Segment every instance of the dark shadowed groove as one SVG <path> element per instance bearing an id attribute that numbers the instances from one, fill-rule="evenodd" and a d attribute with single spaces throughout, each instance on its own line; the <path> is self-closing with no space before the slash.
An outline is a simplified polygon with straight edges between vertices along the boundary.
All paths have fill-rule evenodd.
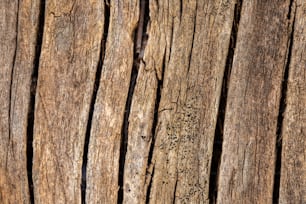
<path id="1" fill-rule="evenodd" d="M 198 9 L 197 0 L 196 3 L 195 14 L 193 18 L 194 20 L 193 30 L 192 37 L 191 49 L 190 53 L 188 57 L 188 61 L 187 74 L 188 76 L 190 69 L 190 67 L 192 59 L 194 47 L 194 43 L 196 30 L 197 20 L 197 15 Z"/>
<path id="2" fill-rule="evenodd" d="M 119 175 L 118 184 L 120 188 L 118 194 L 118 204 L 123 202 L 123 188 L 124 170 L 126 153 L 127 149 L 128 139 L 128 130 L 129 122 L 128 122 L 130 111 L 132 100 L 138 74 L 137 65 L 135 65 L 132 70 L 130 85 L 128 93 L 128 97 L 126 103 L 125 109 L 124 118 L 121 135 L 120 157 L 119 160 Z"/>
<path id="3" fill-rule="evenodd" d="M 289 68 L 292 55 L 292 49 L 294 38 L 294 31 L 295 15 L 294 13 L 293 19 L 291 27 L 291 33 L 288 44 L 288 52 L 286 64 L 282 83 L 281 88 L 281 96 L 280 100 L 278 117 L 277 126 L 277 132 L 276 134 L 277 138 L 276 145 L 276 158 L 274 176 L 273 197 L 273 203 L 275 204 L 279 203 L 280 178 L 281 176 L 282 144 L 282 128 L 284 116 L 284 114 L 286 107 L 287 87 L 289 71 Z M 290 3 L 288 17 L 289 21 L 292 17 L 292 11 L 296 12 L 292 8 L 293 4 L 293 0 Z"/>
<path id="4" fill-rule="evenodd" d="M 138 75 L 138 72 L 141 61 L 143 62 L 142 58 L 142 54 L 144 51 L 146 44 L 145 40 L 148 36 L 146 35 L 147 27 L 149 20 L 149 0 L 140 0 L 139 11 L 139 20 L 138 25 L 135 29 L 134 38 L 134 56 L 133 65 L 130 82 L 128 94 L 126 102 L 125 109 L 124 118 L 121 133 L 120 155 L 119 162 L 119 172 L 118 185 L 119 187 L 117 204 L 122 203 L 124 198 L 123 184 L 124 182 L 124 175 L 125 161 L 127 149 L 128 139 L 128 131 L 129 121 L 128 123 L 129 118 L 132 101 Z M 140 50 L 139 47 L 139 42 L 140 44 Z"/>
<path id="5" fill-rule="evenodd" d="M 33 71 L 31 76 L 30 99 L 27 122 L 27 144 L 26 148 L 27 160 L 27 172 L 29 189 L 30 199 L 30 203 L 34 204 L 34 188 L 32 175 L 33 155 L 33 137 L 34 131 L 35 109 L 35 99 L 37 83 L 39 68 L 39 64 L 42 46 L 43 39 L 43 35 L 45 19 L 45 0 L 41 0 L 40 2 L 38 26 L 37 34 L 36 39 L 36 47 L 34 60 L 33 65 L 34 66 Z"/>
<path id="6" fill-rule="evenodd" d="M 150 147 L 149 152 L 147 165 L 147 169 L 149 169 L 152 164 L 153 152 L 155 144 L 156 136 L 156 132 L 158 121 L 159 106 L 161 98 L 161 93 L 163 85 L 164 74 L 165 70 L 166 57 L 166 53 L 165 52 L 163 59 L 162 71 L 162 75 L 161 80 L 158 80 L 158 84 L 156 94 L 156 99 L 154 111 L 154 115 L 152 127 L 152 135 Z M 146 198 L 146 203 L 149 203 L 151 187 L 152 187 L 152 182 L 154 174 L 154 166 L 151 175 L 150 182 L 147 189 Z M 158 79 L 157 72 L 156 74 L 156 78 Z M 146 172 L 149 173 L 151 172 Z"/>
<path id="7" fill-rule="evenodd" d="M 216 203 L 217 196 L 219 169 L 221 159 L 223 139 L 224 122 L 225 118 L 226 107 L 229 83 L 233 60 L 236 45 L 239 23 L 241 14 L 242 0 L 238 0 L 235 6 L 234 12 L 234 16 L 231 34 L 229 47 L 223 79 L 220 101 L 217 118 L 217 122 L 215 131 L 212 160 L 211 165 L 209 185 L 209 203 L 211 204 Z"/>
<path id="8" fill-rule="evenodd" d="M 86 177 L 87 171 L 88 153 L 88 149 L 92 124 L 92 121 L 95 103 L 96 102 L 97 94 L 100 84 L 100 80 L 101 76 L 103 63 L 105 55 L 105 50 L 108 33 L 109 25 L 110 10 L 109 5 L 106 1 L 105 3 L 104 16 L 104 27 L 102 39 L 101 41 L 100 48 L 99 60 L 96 73 L 95 78 L 93 93 L 91 99 L 87 125 L 83 152 L 82 174 L 81 185 L 81 203 L 84 204 L 86 203 Z"/>
<path id="9" fill-rule="evenodd" d="M 176 180 L 173 193 L 173 202 L 171 203 L 175 204 L 176 202 L 176 193 L 178 181 L 178 178 L 176 178 Z"/>
<path id="10" fill-rule="evenodd" d="M 159 106 L 161 98 L 161 93 L 163 85 L 164 73 L 165 71 L 166 55 L 165 53 L 163 59 L 162 72 L 162 76 L 161 80 L 158 80 L 158 83 L 156 95 L 156 99 L 154 111 L 154 115 L 152 127 L 152 138 L 151 142 L 150 147 L 148 158 L 147 168 L 149 168 L 152 163 L 153 152 L 155 143 L 156 136 L 156 132 L 158 121 Z M 156 78 L 158 79 L 157 72 L 156 74 Z M 149 188 L 148 190 L 150 190 Z"/>
<path id="11" fill-rule="evenodd" d="M 153 165 L 151 176 L 150 174 L 150 180 L 148 186 L 146 197 L 146 202 L 144 203 L 149 204 L 150 200 L 150 188 L 151 190 L 154 175 L 154 171 L 155 169 Z"/>
<path id="12" fill-rule="evenodd" d="M 294 0 L 290 0 L 289 8 L 288 11 L 287 15 L 287 19 L 290 20 L 293 12 L 292 11 L 293 3 L 296 1 Z"/>
<path id="13" fill-rule="evenodd" d="M 182 21 L 183 9 L 183 0 L 180 0 L 180 18 L 179 16 L 180 22 Z"/>
<path id="14" fill-rule="evenodd" d="M 136 54 L 139 55 L 142 48 L 144 26 L 145 16 L 145 7 L 146 5 L 144 0 L 140 0 L 140 5 L 139 20 L 137 30 L 137 34 L 135 43 L 136 45 Z"/>

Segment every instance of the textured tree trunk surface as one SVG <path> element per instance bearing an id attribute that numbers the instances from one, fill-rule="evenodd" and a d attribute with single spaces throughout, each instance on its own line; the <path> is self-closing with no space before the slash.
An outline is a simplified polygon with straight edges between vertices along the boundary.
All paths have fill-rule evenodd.
<path id="1" fill-rule="evenodd" d="M 306 203 L 306 3 L 302 0 L 68 0 L 0 0 L 0 203 L 8 204 L 31 203 L 51 204 L 58 203 L 125 203 L 129 204 L 144 203 L 271 204 Z"/>

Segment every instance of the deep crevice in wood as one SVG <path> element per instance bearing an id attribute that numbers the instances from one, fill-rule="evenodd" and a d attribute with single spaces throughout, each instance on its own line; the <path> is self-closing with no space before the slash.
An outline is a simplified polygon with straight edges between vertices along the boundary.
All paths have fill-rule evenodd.
<path id="1" fill-rule="evenodd" d="M 140 54 L 142 47 L 143 35 L 144 31 L 145 11 L 146 4 L 144 0 L 140 0 L 140 7 L 139 20 L 137 29 L 136 44 L 136 54 Z"/>
<path id="2" fill-rule="evenodd" d="M 118 184 L 120 188 L 119 187 L 118 196 L 118 204 L 123 202 L 123 187 L 124 169 L 126 153 L 127 149 L 128 139 L 128 130 L 129 122 L 128 122 L 130 111 L 132 100 L 138 74 L 138 68 L 134 64 L 132 71 L 130 84 L 128 94 L 128 96 L 125 108 L 124 119 L 121 134 L 121 144 L 120 149 L 119 168 L 119 175 Z"/>
<path id="3" fill-rule="evenodd" d="M 285 69 L 282 83 L 281 88 L 281 95 L 279 107 L 278 119 L 277 123 L 276 144 L 276 158 L 274 176 L 273 197 L 273 203 L 277 204 L 279 201 L 280 179 L 281 175 L 281 171 L 282 149 L 282 128 L 284 116 L 284 114 L 286 107 L 287 86 L 289 73 L 289 68 L 292 54 L 292 50 L 294 34 L 294 30 L 295 14 L 293 14 L 293 19 L 291 27 L 291 31 L 289 40 L 288 45 L 289 45 Z M 295 0 L 291 0 L 290 3 L 289 8 L 288 19 L 290 20 L 292 17 L 292 13 L 296 13 L 292 11 L 293 1 Z"/>
<path id="4" fill-rule="evenodd" d="M 295 1 L 296 0 L 290 0 L 289 9 L 288 10 L 287 19 L 289 19 L 289 21 L 292 17 L 291 18 L 292 14 L 292 10 L 293 4 Z"/>
<path id="5" fill-rule="evenodd" d="M 151 193 L 150 188 L 151 190 L 154 174 L 154 167 L 153 165 L 151 176 L 150 174 L 150 179 L 147 190 L 146 197 L 146 204 L 149 204 L 150 200 L 150 191 Z"/>
<path id="6" fill-rule="evenodd" d="M 45 17 L 45 0 L 41 0 L 40 2 L 38 27 L 36 39 L 36 47 L 34 60 L 33 67 L 34 65 L 33 71 L 31 76 L 30 99 L 27 122 L 27 144 L 26 148 L 27 160 L 27 171 L 29 190 L 30 199 L 30 203 L 34 204 L 34 188 L 32 175 L 33 159 L 33 142 L 35 109 L 35 99 L 37 83 L 39 69 L 39 65 L 42 45 Z"/>
<path id="7" fill-rule="evenodd" d="M 234 16 L 232 28 L 228 53 L 226 61 L 226 66 L 224 72 L 222 87 L 220 101 L 217 118 L 217 122 L 215 132 L 213 150 L 211 168 L 210 172 L 209 191 L 209 203 L 216 203 L 217 199 L 218 191 L 217 192 L 218 186 L 219 168 L 221 160 L 222 149 L 223 141 L 223 135 L 225 115 L 229 83 L 232 66 L 233 60 L 236 44 L 240 18 L 242 5 L 242 0 L 238 0 L 235 6 L 234 12 Z"/>
<path id="8" fill-rule="evenodd" d="M 119 172 L 118 185 L 119 187 L 117 204 L 122 203 L 124 198 L 124 189 L 123 191 L 124 175 L 125 161 L 127 149 L 128 139 L 128 131 L 129 121 L 128 123 L 129 118 L 132 101 L 138 75 L 138 72 L 140 64 L 142 61 L 144 64 L 143 57 L 144 50 L 146 46 L 146 42 L 148 37 L 146 33 L 149 20 L 149 0 L 140 0 L 139 11 L 139 21 L 137 26 L 135 29 L 136 32 L 134 36 L 134 53 L 133 66 L 132 70 L 128 95 L 125 107 L 124 119 L 121 132 L 120 156 L 119 159 Z"/>
<path id="9" fill-rule="evenodd" d="M 105 50 L 108 33 L 109 24 L 110 10 L 109 4 L 107 0 L 104 1 L 105 6 L 104 21 L 104 32 L 102 38 L 102 40 L 100 46 L 100 52 L 98 65 L 95 77 L 94 87 L 90 105 L 90 107 L 86 131 L 84 146 L 83 151 L 82 175 L 81 184 L 81 203 L 84 204 L 86 203 L 86 181 L 87 169 L 88 153 L 88 149 L 92 124 L 92 121 L 95 103 L 96 102 L 97 94 L 100 84 L 100 80 L 101 76 L 103 63 L 105 56 Z"/>
<path id="10" fill-rule="evenodd" d="M 196 10 L 195 14 L 193 18 L 194 18 L 193 23 L 194 21 L 193 29 L 192 38 L 191 49 L 190 53 L 188 57 L 188 62 L 187 75 L 189 74 L 191 61 L 192 60 L 192 56 L 195 56 L 193 55 L 194 43 L 195 35 L 196 31 L 197 19 L 197 11 L 198 13 L 197 9 L 198 11 L 197 7 L 197 3 L 196 1 L 196 6 L 195 10 Z"/>
<path id="11" fill-rule="evenodd" d="M 183 9 L 183 0 L 180 0 L 180 18 L 179 16 L 180 22 L 182 21 Z"/>
<path id="12" fill-rule="evenodd" d="M 158 122 L 159 105 L 160 103 L 161 96 L 161 92 L 163 85 L 164 73 L 165 69 L 165 65 L 166 55 L 164 55 L 163 61 L 162 72 L 162 76 L 161 80 L 158 80 L 158 83 L 156 95 L 156 99 L 154 111 L 154 115 L 152 129 L 152 138 L 149 153 L 147 167 L 148 167 L 148 169 L 152 162 L 153 153 L 155 142 L 155 138 L 156 130 Z M 158 79 L 157 72 L 156 74 L 156 78 Z"/>
<path id="13" fill-rule="evenodd" d="M 161 91 L 163 86 L 163 82 L 165 69 L 166 57 L 166 53 L 165 53 L 163 58 L 162 73 L 161 80 L 158 80 L 158 83 L 156 95 L 156 99 L 154 111 L 154 115 L 152 129 L 152 136 L 151 141 L 148 158 L 147 169 L 150 168 L 151 165 L 153 165 L 152 162 L 154 148 L 155 144 L 156 134 L 156 130 L 158 122 L 159 104 L 160 104 L 161 96 Z M 149 203 L 153 177 L 154 175 L 154 166 L 152 172 L 150 182 L 146 190 L 146 203 Z M 158 79 L 157 72 L 156 74 L 156 78 Z M 151 172 L 146 172 L 149 173 Z"/>

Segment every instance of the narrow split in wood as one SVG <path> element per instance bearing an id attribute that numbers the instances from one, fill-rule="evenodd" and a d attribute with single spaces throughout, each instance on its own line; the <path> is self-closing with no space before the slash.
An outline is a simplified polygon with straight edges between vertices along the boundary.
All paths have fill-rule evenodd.
<path id="1" fill-rule="evenodd" d="M 85 140 L 83 154 L 82 172 L 81 193 L 81 199 L 82 199 L 81 203 L 84 204 L 86 203 L 86 185 L 87 169 L 88 153 L 88 149 L 90 137 L 90 133 L 91 131 L 93 114 L 97 96 L 97 92 L 100 86 L 100 81 L 102 70 L 103 63 L 105 55 L 105 49 L 109 26 L 109 18 L 110 12 L 109 3 L 105 0 L 104 9 L 104 24 L 102 40 L 100 46 L 100 54 L 99 59 L 95 80 L 93 92 L 91 99 L 91 101 L 88 120 L 87 124 Z"/>
<path id="2" fill-rule="evenodd" d="M 289 68 L 287 89 L 286 96 L 286 108 L 284 114 L 281 136 L 282 140 L 281 171 L 279 198 L 279 204 L 294 203 L 306 203 L 306 121 L 306 90 L 305 86 L 306 76 L 306 54 L 305 50 L 306 46 L 306 23 L 305 18 L 306 2 L 302 0 L 295 0 L 292 8 L 291 19 L 294 19 L 291 40 L 291 51 L 288 57 L 289 62 L 288 63 Z"/>
<path id="3" fill-rule="evenodd" d="M 34 203 L 35 198 L 34 197 L 34 187 L 32 174 L 33 158 L 33 135 L 35 116 L 35 99 L 36 93 L 37 83 L 39 68 L 39 63 L 43 38 L 43 33 L 45 20 L 45 0 L 40 0 L 39 3 L 39 11 L 38 9 L 39 14 L 37 24 L 37 33 L 36 40 L 35 45 L 36 43 L 36 49 L 35 54 L 33 66 L 34 64 L 34 66 L 31 78 L 30 96 L 30 100 L 28 112 L 27 133 L 27 144 L 26 148 L 27 154 L 27 167 L 28 181 L 29 189 L 30 203 Z"/>
<path id="4" fill-rule="evenodd" d="M 274 176 L 273 197 L 273 203 L 279 203 L 280 183 L 281 172 L 282 152 L 282 135 L 284 115 L 285 113 L 286 107 L 288 79 L 290 63 L 292 56 L 293 37 L 294 31 L 295 14 L 296 10 L 295 7 L 295 3 L 291 0 L 289 7 L 288 16 L 288 32 L 290 33 L 290 37 L 288 39 L 286 65 L 282 82 L 282 86 L 280 102 L 279 109 L 277 125 L 277 129 L 276 136 L 277 134 L 276 147 L 276 154 L 275 171 Z"/>
<path id="5" fill-rule="evenodd" d="M 218 188 L 219 170 L 221 159 L 223 139 L 224 126 L 224 122 L 226 110 L 227 97 L 228 93 L 228 89 L 230 81 L 230 76 L 232 68 L 233 59 L 235 51 L 236 44 L 240 18 L 241 12 L 242 0 L 239 0 L 235 5 L 234 13 L 234 17 L 232 27 L 230 42 L 227 55 L 226 65 L 223 78 L 222 90 L 220 98 L 220 102 L 218 111 L 217 122 L 215 130 L 214 142 L 211 168 L 210 172 L 209 191 L 209 203 L 214 204 L 217 200 Z"/>

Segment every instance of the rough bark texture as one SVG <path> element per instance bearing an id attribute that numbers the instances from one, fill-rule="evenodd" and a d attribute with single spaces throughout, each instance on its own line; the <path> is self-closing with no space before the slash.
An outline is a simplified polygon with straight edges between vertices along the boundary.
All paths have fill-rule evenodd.
<path id="1" fill-rule="evenodd" d="M 290 64 L 287 95 L 286 102 L 286 107 L 283 126 L 282 141 L 283 147 L 282 152 L 280 198 L 280 203 L 306 203 L 306 82 L 306 12 L 306 3 L 303 1 L 296 1 L 296 12 L 294 26 L 294 31 L 292 39 L 292 49 L 290 59 Z"/>
<path id="2" fill-rule="evenodd" d="M 34 148 L 33 169 L 33 175 L 35 203 L 81 203 L 81 173 L 83 150 L 87 123 L 90 105 L 99 58 L 100 46 L 103 33 L 104 14 L 103 3 L 99 1 L 71 1 L 49 0 L 46 5 L 46 10 L 43 41 L 40 59 L 39 75 L 36 95 L 35 116 L 33 150 Z"/>
<path id="3" fill-rule="evenodd" d="M 26 153 L 27 139 L 27 122 L 30 99 L 31 76 L 34 68 L 36 38 L 38 27 L 38 22 L 40 3 L 38 0 L 29 0 L 19 1 L 5 0 L 0 2 L 0 95 L 0 105 L 1 103 L 0 115 L 0 203 L 30 203 L 27 173 L 27 157 Z"/>
<path id="4" fill-rule="evenodd" d="M 306 203 L 306 184 L 306 123 L 305 28 L 306 4 L 301 0 L 123 0 L 21 0 L 1 0 L 0 8 L 0 203 L 202 203 L 261 203 Z"/>
<path id="5" fill-rule="evenodd" d="M 281 86 L 286 63 L 287 46 L 289 41 L 288 26 L 289 22 L 287 18 L 290 5 L 288 0 L 278 1 L 267 1 L 253 0 L 243 2 L 237 42 L 231 75 L 228 95 L 224 128 L 224 136 L 222 156 L 220 170 L 218 196 L 218 203 L 222 204 L 229 203 L 261 203 L 272 203 L 273 191 L 273 182 L 275 166 L 275 147 L 279 107 L 281 95 Z"/>

